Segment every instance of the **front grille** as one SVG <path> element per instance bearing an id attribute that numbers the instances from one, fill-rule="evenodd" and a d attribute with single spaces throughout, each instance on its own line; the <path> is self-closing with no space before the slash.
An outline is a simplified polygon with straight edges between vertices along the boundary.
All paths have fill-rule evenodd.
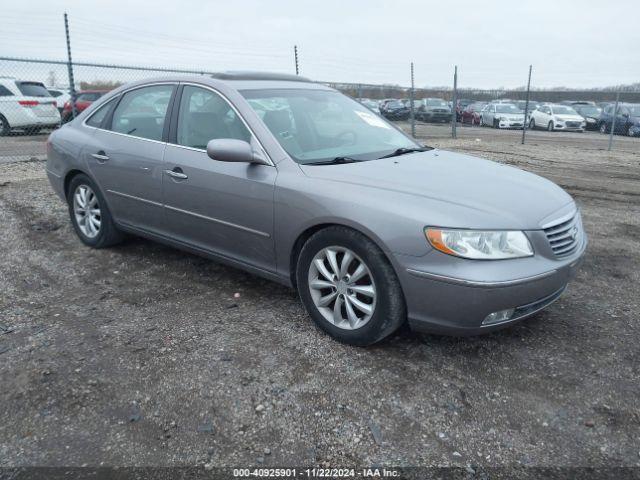
<path id="1" fill-rule="evenodd" d="M 573 128 L 578 128 L 581 126 L 581 122 L 575 121 L 569 121 L 565 122 L 566 127 Z"/>
<path id="2" fill-rule="evenodd" d="M 578 246 L 581 232 L 580 231 L 579 214 L 577 214 L 570 219 L 544 229 L 546 235 L 552 249 L 556 256 L 563 256 L 572 253 Z"/>

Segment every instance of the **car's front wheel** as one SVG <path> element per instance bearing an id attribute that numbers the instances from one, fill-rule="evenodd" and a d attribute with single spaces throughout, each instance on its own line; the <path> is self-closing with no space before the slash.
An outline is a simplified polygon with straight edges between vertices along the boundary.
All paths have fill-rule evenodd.
<path id="1" fill-rule="evenodd" d="M 68 189 L 67 199 L 70 217 L 76 234 L 84 244 L 94 248 L 104 248 L 119 243 L 123 238 L 123 234 L 116 228 L 107 205 L 99 190 L 91 179 L 83 174 L 79 174 L 71 179 Z"/>
<path id="2" fill-rule="evenodd" d="M 10 134 L 11 128 L 9 123 L 3 115 L 0 115 L 0 136 L 6 136 Z"/>
<path id="3" fill-rule="evenodd" d="M 600 125 L 599 129 L 600 133 L 605 134 L 607 133 L 606 123 L 604 122 L 603 121 Z"/>
<path id="4" fill-rule="evenodd" d="M 351 345 L 364 346 L 375 343 L 390 335 L 406 321 L 406 307 L 401 287 L 392 266 L 380 248 L 364 235 L 346 227 L 335 226 L 326 228 L 312 235 L 302 247 L 297 264 L 296 277 L 299 294 L 307 310 L 314 321 L 320 328 L 338 340 Z"/>
<path id="5" fill-rule="evenodd" d="M 534 130 L 536 127 L 535 123 L 535 119 L 533 118 L 531 118 L 529 124 L 529 128 L 530 130 Z"/>
<path id="6" fill-rule="evenodd" d="M 547 131 L 552 132 L 554 130 L 554 126 L 553 121 L 550 121 L 547 126 Z"/>

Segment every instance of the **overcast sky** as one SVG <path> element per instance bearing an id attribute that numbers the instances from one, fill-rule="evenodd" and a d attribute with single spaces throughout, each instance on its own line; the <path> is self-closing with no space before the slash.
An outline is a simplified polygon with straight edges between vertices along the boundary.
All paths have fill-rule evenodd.
<path id="1" fill-rule="evenodd" d="M 347 0 L 227 0 L 223 1 L 167 0 L 139 1 L 27 0 L 3 4 L 0 25 L 0 55 L 64 60 L 66 56 L 62 15 L 65 10 L 69 13 L 74 59 L 84 61 L 219 70 L 247 70 L 294 71 L 293 44 L 298 45 L 301 73 L 316 80 L 410 85 L 409 62 L 414 61 L 416 86 L 450 85 L 454 64 L 459 66 L 459 86 L 487 88 L 524 86 L 529 63 L 534 65 L 533 85 L 539 87 L 562 86 L 581 88 L 640 82 L 640 0 L 511 0 L 507 1 Z"/>

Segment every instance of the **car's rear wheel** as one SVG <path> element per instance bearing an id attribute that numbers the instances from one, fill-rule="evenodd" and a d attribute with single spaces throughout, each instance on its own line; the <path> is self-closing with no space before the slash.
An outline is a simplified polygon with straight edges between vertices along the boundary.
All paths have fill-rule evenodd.
<path id="1" fill-rule="evenodd" d="M 297 264 L 296 277 L 299 294 L 308 312 L 318 327 L 340 341 L 351 345 L 364 346 L 378 342 L 392 333 L 406 320 L 406 307 L 401 287 L 392 267 L 382 250 L 363 234 L 345 227 L 336 226 L 326 228 L 312 235 L 302 247 Z"/>
<path id="2" fill-rule="evenodd" d="M 5 136 L 10 134 L 11 128 L 9 123 L 3 115 L 0 115 L 0 136 Z"/>
<path id="3" fill-rule="evenodd" d="M 68 188 L 67 199 L 70 217 L 76 234 L 84 244 L 94 248 L 104 248 L 119 243 L 123 238 L 123 234 L 116 228 L 107 205 L 99 190 L 91 179 L 83 174 L 79 174 L 72 178 Z"/>
<path id="4" fill-rule="evenodd" d="M 554 126 L 553 121 L 550 121 L 547 126 L 547 131 L 552 132 L 554 130 Z"/>

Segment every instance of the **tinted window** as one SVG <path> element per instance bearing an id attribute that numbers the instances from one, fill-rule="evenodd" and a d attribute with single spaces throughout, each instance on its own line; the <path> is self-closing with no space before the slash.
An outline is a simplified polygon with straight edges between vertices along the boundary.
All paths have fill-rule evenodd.
<path id="1" fill-rule="evenodd" d="M 0 85 L 0 96 L 13 96 L 12 92 L 4 86 Z"/>
<path id="2" fill-rule="evenodd" d="M 62 95 L 63 92 L 56 90 L 48 90 L 48 91 L 52 97 L 56 98 Z"/>
<path id="3" fill-rule="evenodd" d="M 110 108 L 113 104 L 114 100 L 112 99 L 103 105 L 98 108 L 96 112 L 92 114 L 86 122 L 87 125 L 98 128 L 101 126 L 104 119 L 108 113 Z"/>
<path id="4" fill-rule="evenodd" d="M 24 96 L 41 97 L 49 97 L 51 96 L 47 90 L 42 83 L 34 82 L 16 82 L 17 87 Z"/>
<path id="5" fill-rule="evenodd" d="M 205 149 L 208 142 L 213 139 L 229 138 L 249 141 L 251 136 L 248 130 L 229 103 L 217 94 L 210 90 L 193 86 L 185 86 L 183 90 L 178 118 L 177 131 L 177 144 L 194 148 Z"/>
<path id="6" fill-rule="evenodd" d="M 111 130 L 117 132 L 153 140 L 161 140 L 169 101 L 174 87 L 170 85 L 159 85 L 139 88 L 124 94 L 113 115 Z"/>

